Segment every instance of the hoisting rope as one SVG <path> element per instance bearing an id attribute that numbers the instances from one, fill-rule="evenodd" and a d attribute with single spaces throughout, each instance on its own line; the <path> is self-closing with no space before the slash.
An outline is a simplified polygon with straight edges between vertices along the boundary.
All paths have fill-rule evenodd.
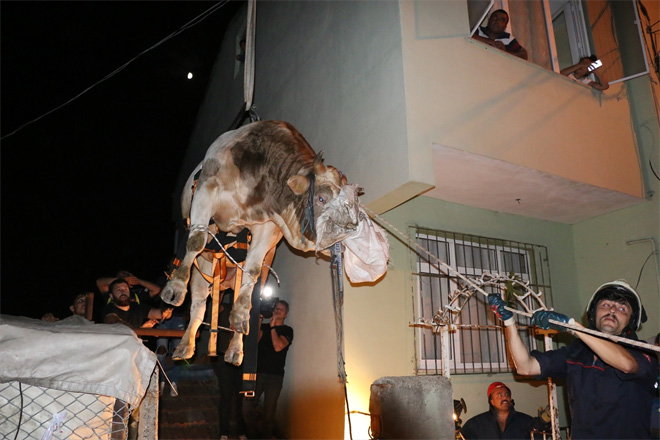
<path id="1" fill-rule="evenodd" d="M 349 428 L 349 438 L 352 439 L 352 427 L 350 415 L 351 413 L 349 405 L 347 389 L 347 375 L 345 369 L 343 326 L 343 278 L 342 253 L 341 242 L 337 242 L 330 248 L 331 252 L 331 275 L 333 291 L 333 302 L 335 318 L 336 339 L 337 351 L 337 369 L 340 382 L 344 390 L 344 394 Z"/>
<path id="2" fill-rule="evenodd" d="M 409 236 L 381 217 L 365 206 L 361 205 L 374 221 L 375 221 L 385 228 L 395 232 L 406 241 L 409 245 L 414 247 L 426 254 L 430 259 L 436 262 L 443 267 L 450 273 L 456 276 L 465 282 L 473 289 L 481 293 L 487 298 L 489 294 L 474 282 L 460 273 L 418 244 Z M 589 334 L 616 342 L 620 342 L 629 345 L 638 347 L 657 352 L 660 352 L 660 347 L 640 341 L 637 341 L 626 338 L 608 334 L 581 326 L 551 319 L 547 320 L 552 324 L 564 327 L 573 330 Z M 529 313 L 508 306 L 504 308 L 518 314 L 531 318 L 533 314 Z"/>
<path id="3" fill-rule="evenodd" d="M 256 5 L 256 0 L 248 0 L 247 13 L 246 40 L 246 47 L 244 67 L 244 89 L 245 111 L 247 112 L 251 111 L 254 92 L 254 76 L 255 54 L 254 46 L 255 44 L 255 37 Z"/>
<path id="4" fill-rule="evenodd" d="M 256 0 L 249 0 L 247 8 L 247 20 L 245 42 L 246 40 L 245 57 L 243 63 L 244 72 L 243 76 L 244 84 L 244 102 L 236 116 L 227 131 L 236 129 L 243 125 L 244 121 L 249 117 L 251 122 L 255 122 L 261 120 L 253 106 L 255 63 L 255 42 Z"/>

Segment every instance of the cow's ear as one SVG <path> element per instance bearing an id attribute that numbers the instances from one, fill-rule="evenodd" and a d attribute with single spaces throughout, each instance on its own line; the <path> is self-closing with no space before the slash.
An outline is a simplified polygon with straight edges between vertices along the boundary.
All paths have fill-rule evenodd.
<path id="1" fill-rule="evenodd" d="M 288 185 L 295 195 L 299 195 L 303 194 L 308 190 L 310 183 L 308 178 L 304 176 L 298 175 L 294 175 L 287 180 Z"/>

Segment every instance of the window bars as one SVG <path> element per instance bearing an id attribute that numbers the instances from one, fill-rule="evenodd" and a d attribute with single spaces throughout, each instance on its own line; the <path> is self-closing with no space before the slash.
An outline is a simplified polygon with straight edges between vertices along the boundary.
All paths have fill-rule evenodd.
<path id="1" fill-rule="evenodd" d="M 552 307 L 552 298 L 547 250 L 544 246 L 473 235 L 413 227 L 412 231 L 419 245 L 462 275 L 472 279 L 495 274 L 506 274 L 528 284 L 533 291 L 543 291 L 547 307 Z M 502 326 L 496 319 L 483 295 L 473 295 L 461 302 L 456 330 L 449 333 L 448 356 L 448 371 L 452 374 L 473 374 L 507 372 L 511 371 Z M 465 282 L 456 276 L 443 271 L 442 267 L 424 255 L 417 255 L 415 276 L 417 287 L 415 320 L 428 320 L 452 302 L 458 292 L 465 289 Z M 417 327 L 416 333 L 417 375 L 434 375 L 443 373 L 441 336 L 430 329 Z M 533 330 L 527 327 L 527 319 L 518 316 L 518 327 L 524 342 L 529 349 L 537 348 Z M 489 293 L 503 293 L 508 300 L 506 286 L 496 285 L 484 288 Z"/>

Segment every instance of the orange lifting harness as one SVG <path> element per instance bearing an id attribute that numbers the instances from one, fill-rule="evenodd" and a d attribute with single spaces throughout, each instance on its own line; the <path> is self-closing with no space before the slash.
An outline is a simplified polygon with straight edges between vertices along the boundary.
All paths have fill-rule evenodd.
<path id="1" fill-rule="evenodd" d="M 222 249 L 215 247 L 205 248 L 203 252 L 209 252 L 212 256 L 212 274 L 206 274 L 200 268 L 196 257 L 193 264 L 204 278 L 208 282 L 212 285 L 212 312 L 210 334 L 208 352 L 208 356 L 217 356 L 217 343 L 218 327 L 219 307 L 225 289 L 222 288 L 222 283 L 226 278 L 228 268 L 235 268 L 234 288 L 234 292 L 240 292 L 243 271 L 234 263 L 244 261 L 244 256 L 247 252 L 251 238 L 249 231 L 245 230 L 234 237 L 225 235 L 222 238 L 217 236 L 225 233 L 219 231 L 216 235 L 222 244 Z M 231 255 L 234 260 L 228 259 L 227 252 Z M 215 243 L 213 239 L 208 245 Z"/>

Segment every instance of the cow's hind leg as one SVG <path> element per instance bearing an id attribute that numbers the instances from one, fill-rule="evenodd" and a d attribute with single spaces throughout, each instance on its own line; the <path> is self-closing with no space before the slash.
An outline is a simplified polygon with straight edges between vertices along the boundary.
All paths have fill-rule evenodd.
<path id="1" fill-rule="evenodd" d="M 209 293 L 208 282 L 196 271 L 191 274 L 191 297 L 190 320 L 186 331 L 179 344 L 174 351 L 172 357 L 175 360 L 188 359 L 194 355 L 195 349 L 195 337 L 198 330 L 203 321 L 206 309 L 206 301 Z M 202 270 L 209 273 L 213 264 L 202 258 L 198 258 L 199 264 Z"/>
<path id="2" fill-rule="evenodd" d="M 202 251 L 207 243 L 208 235 L 207 229 L 212 210 L 213 190 L 209 189 L 209 185 L 198 185 L 192 205 L 191 212 L 191 226 L 186 245 L 186 253 L 179 268 L 168 282 L 161 293 L 161 297 L 165 302 L 179 307 L 184 301 L 190 276 L 192 265 L 195 259 Z"/>
<path id="3" fill-rule="evenodd" d="M 267 253 L 274 248 L 282 237 L 282 233 L 274 223 L 268 222 L 263 224 L 256 225 L 251 227 L 252 239 L 243 268 L 244 272 L 240 293 L 234 304 L 229 320 L 231 326 L 237 332 L 232 340 L 224 358 L 226 362 L 236 365 L 240 365 L 243 356 L 242 345 L 242 336 L 238 333 L 249 334 L 249 325 L 252 293 L 254 286 L 259 280 L 264 259 Z"/>

